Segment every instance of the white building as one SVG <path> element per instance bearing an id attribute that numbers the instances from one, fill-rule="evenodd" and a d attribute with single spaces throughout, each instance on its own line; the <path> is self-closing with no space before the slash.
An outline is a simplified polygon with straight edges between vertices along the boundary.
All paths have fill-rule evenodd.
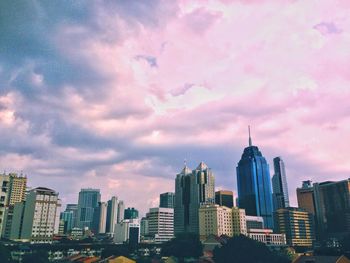
<path id="1" fill-rule="evenodd" d="M 123 201 L 121 199 L 118 203 L 118 208 L 117 219 L 117 223 L 119 223 L 123 221 L 124 219 L 124 214 L 125 206 Z"/>
<path id="2" fill-rule="evenodd" d="M 149 212 L 146 215 L 146 216 L 148 223 L 148 232 L 147 234 L 153 238 L 155 242 L 165 242 L 173 238 L 174 236 L 174 210 L 175 209 L 171 208 L 155 207 L 157 208 L 150 208 Z"/>
<path id="3" fill-rule="evenodd" d="M 250 229 L 249 234 L 248 232 L 248 237 L 252 239 L 266 244 L 266 245 L 275 246 L 281 246 L 286 245 L 286 238 L 285 234 L 274 234 L 272 229 Z"/>
<path id="4" fill-rule="evenodd" d="M 14 213 L 14 218 L 12 224 L 10 237 L 15 240 L 28 241 L 32 243 L 48 243 L 52 242 L 52 239 L 55 232 L 58 232 L 59 220 L 57 213 L 59 213 L 60 201 L 58 198 L 58 193 L 50 189 L 42 187 L 39 187 L 29 191 L 25 202 L 17 203 L 15 204 Z"/>
<path id="5" fill-rule="evenodd" d="M 243 235 L 247 235 L 247 225 L 245 209 L 241 209 L 237 207 L 233 207 L 232 209 L 232 213 L 233 231 L 233 235 L 238 235 L 242 234 Z"/>
<path id="6" fill-rule="evenodd" d="M 140 224 L 139 219 L 126 219 L 128 220 L 123 220 L 119 223 L 116 224 L 115 229 L 114 240 L 113 238 L 114 243 L 121 244 L 126 242 L 128 243 L 133 242 L 131 243 L 135 242 L 139 243 L 140 241 Z"/>
<path id="7" fill-rule="evenodd" d="M 98 233 L 106 233 L 106 227 L 107 209 L 107 204 L 106 202 L 102 202 L 100 203 L 99 212 L 100 212 L 99 217 Z"/>

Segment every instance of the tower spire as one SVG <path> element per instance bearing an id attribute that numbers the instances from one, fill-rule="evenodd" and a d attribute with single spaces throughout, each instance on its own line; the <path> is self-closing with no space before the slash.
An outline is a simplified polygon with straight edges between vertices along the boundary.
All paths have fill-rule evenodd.
<path id="1" fill-rule="evenodd" d="M 252 146 L 252 142 L 250 130 L 250 125 L 248 125 L 249 141 L 249 146 Z"/>

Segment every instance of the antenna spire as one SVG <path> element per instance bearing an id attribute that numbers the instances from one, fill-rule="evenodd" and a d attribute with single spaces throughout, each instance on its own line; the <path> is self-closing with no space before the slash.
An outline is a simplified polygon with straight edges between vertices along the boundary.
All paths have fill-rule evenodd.
<path id="1" fill-rule="evenodd" d="M 249 146 L 252 146 L 252 142 L 250 130 L 250 125 L 248 125 L 249 141 Z"/>

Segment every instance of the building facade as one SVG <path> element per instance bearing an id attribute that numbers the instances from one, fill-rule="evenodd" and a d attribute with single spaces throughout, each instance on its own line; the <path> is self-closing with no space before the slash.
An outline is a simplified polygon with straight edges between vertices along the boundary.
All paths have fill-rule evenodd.
<path id="1" fill-rule="evenodd" d="M 160 243 L 168 241 L 174 237 L 174 208 L 169 208 L 158 207 L 156 208 L 150 208 L 149 212 L 146 214 L 147 224 L 147 235 L 155 241 Z M 142 231 L 146 231 L 143 228 Z"/>
<path id="2" fill-rule="evenodd" d="M 117 223 L 119 223 L 123 221 L 124 219 L 124 214 L 125 206 L 123 200 L 120 200 L 118 203 L 117 221 Z"/>
<path id="3" fill-rule="evenodd" d="M 258 147 L 252 145 L 251 139 L 249 134 L 249 146 L 245 148 L 241 158 L 236 169 L 237 173 L 237 181 L 238 191 L 239 207 L 245 209 L 247 215 L 260 216 L 264 218 L 265 225 L 269 228 L 273 228 L 273 218 L 272 214 L 273 212 L 271 187 L 269 167 L 268 163 L 259 150 Z"/>
<path id="4" fill-rule="evenodd" d="M 331 182 L 316 183 L 313 185 L 314 191 L 314 196 L 316 213 L 317 223 L 317 231 L 319 234 L 321 239 L 328 238 L 335 238 L 342 239 L 343 236 L 350 234 L 350 179 L 342 180 L 343 181 Z"/>
<path id="5" fill-rule="evenodd" d="M 115 230 L 114 239 L 114 243 L 119 244 L 127 243 L 131 245 L 135 245 L 139 243 L 140 241 L 140 224 L 138 219 L 126 219 L 116 225 Z"/>
<path id="6" fill-rule="evenodd" d="M 228 190 L 221 190 L 216 192 L 215 193 L 215 203 L 220 206 L 225 206 L 229 208 L 231 208 L 235 205 L 234 204 L 233 192 Z"/>
<path id="7" fill-rule="evenodd" d="M 250 231 L 250 229 L 263 229 L 265 228 L 264 223 L 264 221 L 262 217 L 254 216 L 246 216 L 247 230 Z"/>
<path id="8" fill-rule="evenodd" d="M 10 235 L 11 239 L 15 240 L 28 241 L 32 243 L 51 243 L 54 234 L 58 233 L 59 219 L 60 201 L 58 198 L 58 193 L 51 189 L 43 187 L 39 187 L 29 191 L 25 202 L 17 203 L 15 204 L 13 221 Z"/>
<path id="9" fill-rule="evenodd" d="M 195 170 L 191 171 L 186 165 L 181 172 L 176 176 L 175 183 L 175 195 L 174 224 L 175 234 L 186 233 L 194 233 L 199 234 L 199 216 L 198 212 L 199 208 L 202 204 L 215 204 L 215 193 L 214 189 L 215 185 L 214 176 L 210 168 L 205 164 L 202 161 Z"/>
<path id="10" fill-rule="evenodd" d="M 128 207 L 128 208 L 124 210 L 124 219 L 134 219 L 139 218 L 139 213 L 137 209 L 136 211 L 136 209 L 132 207 L 133 208 Z"/>
<path id="11" fill-rule="evenodd" d="M 175 193 L 171 192 L 168 192 L 160 194 L 160 202 L 159 207 L 168 208 L 174 208 L 175 204 Z"/>
<path id="12" fill-rule="evenodd" d="M 74 226 L 74 224 L 73 211 L 65 211 L 60 213 L 60 234 L 69 234 Z"/>
<path id="13" fill-rule="evenodd" d="M 316 213 L 315 203 L 314 196 L 314 189 L 311 181 L 309 180 L 307 181 L 303 181 L 302 186 L 301 188 L 297 188 L 296 193 L 297 191 L 297 195 L 298 207 L 304 209 L 313 215 L 317 214 Z"/>
<path id="14" fill-rule="evenodd" d="M 263 243 L 267 245 L 268 246 L 285 246 L 287 243 L 285 234 L 279 234 L 273 233 L 273 229 L 251 229 L 248 233 L 248 237 L 252 239 Z"/>
<path id="15" fill-rule="evenodd" d="M 95 209 L 97 208 L 101 198 L 100 191 L 99 189 L 95 189 L 87 188 L 88 189 L 83 189 L 79 192 L 78 207 L 77 221 L 77 225 L 79 228 L 83 228 L 88 227 L 90 230 L 93 226 L 92 225 L 94 214 Z"/>
<path id="16" fill-rule="evenodd" d="M 274 167 L 274 174 L 272 178 L 273 197 L 273 201 L 274 211 L 278 209 L 283 208 L 289 207 L 289 198 L 287 181 L 284 162 L 281 157 L 276 157 L 273 159 Z"/>
<path id="17" fill-rule="evenodd" d="M 106 233 L 109 233 L 110 235 L 114 235 L 114 229 L 117 222 L 118 212 L 118 198 L 117 196 L 113 196 L 107 203 L 108 203 L 107 208 L 106 230 Z"/>
<path id="18" fill-rule="evenodd" d="M 78 216 L 77 218 L 78 210 L 78 204 L 67 204 L 66 207 L 65 211 L 68 212 L 72 211 L 72 218 L 73 216 L 72 220 L 73 224 L 72 222 L 72 228 L 77 226 L 77 220 Z"/>
<path id="19" fill-rule="evenodd" d="M 237 207 L 233 207 L 232 209 L 232 213 L 233 231 L 233 235 L 247 235 L 247 221 L 245 211 L 244 209 L 241 209 Z"/>
<path id="20" fill-rule="evenodd" d="M 281 233 L 286 235 L 287 245 L 293 246 L 312 247 L 315 239 L 314 224 L 314 220 L 313 215 L 305 210 L 298 208 L 289 207 L 287 208 L 282 208 L 277 210 L 274 215 L 276 224 L 275 225 L 275 229 L 277 233 Z"/>

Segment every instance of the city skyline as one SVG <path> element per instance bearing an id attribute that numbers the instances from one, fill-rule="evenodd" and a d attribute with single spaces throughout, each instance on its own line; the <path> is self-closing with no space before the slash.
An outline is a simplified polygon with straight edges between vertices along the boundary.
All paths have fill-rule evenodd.
<path id="1" fill-rule="evenodd" d="M 0 169 L 9 172 L 23 172 L 28 175 L 30 187 L 44 186 L 59 192 L 63 204 L 77 203 L 79 189 L 91 187 L 99 188 L 104 202 L 115 196 L 125 201 L 126 207 L 134 207 L 144 214 L 148 208 L 158 206 L 159 193 L 174 191 L 174 180 L 185 158 L 192 169 L 203 160 L 215 172 L 216 190 L 233 190 L 237 196 L 235 167 L 247 142 L 246 126 L 252 124 L 253 138 L 269 163 L 271 176 L 274 156 L 281 156 L 285 163 L 291 207 L 296 205 L 296 189 L 302 181 L 310 180 L 314 182 L 345 180 L 349 172 L 347 150 L 350 146 L 348 136 L 350 129 L 348 100 L 350 96 L 349 85 L 350 38 L 347 31 L 350 26 L 350 4 L 346 0 L 324 1 L 246 1 L 209 1 L 204 4 L 198 1 L 151 1 L 146 4 L 142 1 L 107 3 L 103 4 L 61 3 L 30 1 L 20 4 L 14 1 L 1 1 L 0 10 L 7 10 L 2 16 L 0 55 Z"/>

